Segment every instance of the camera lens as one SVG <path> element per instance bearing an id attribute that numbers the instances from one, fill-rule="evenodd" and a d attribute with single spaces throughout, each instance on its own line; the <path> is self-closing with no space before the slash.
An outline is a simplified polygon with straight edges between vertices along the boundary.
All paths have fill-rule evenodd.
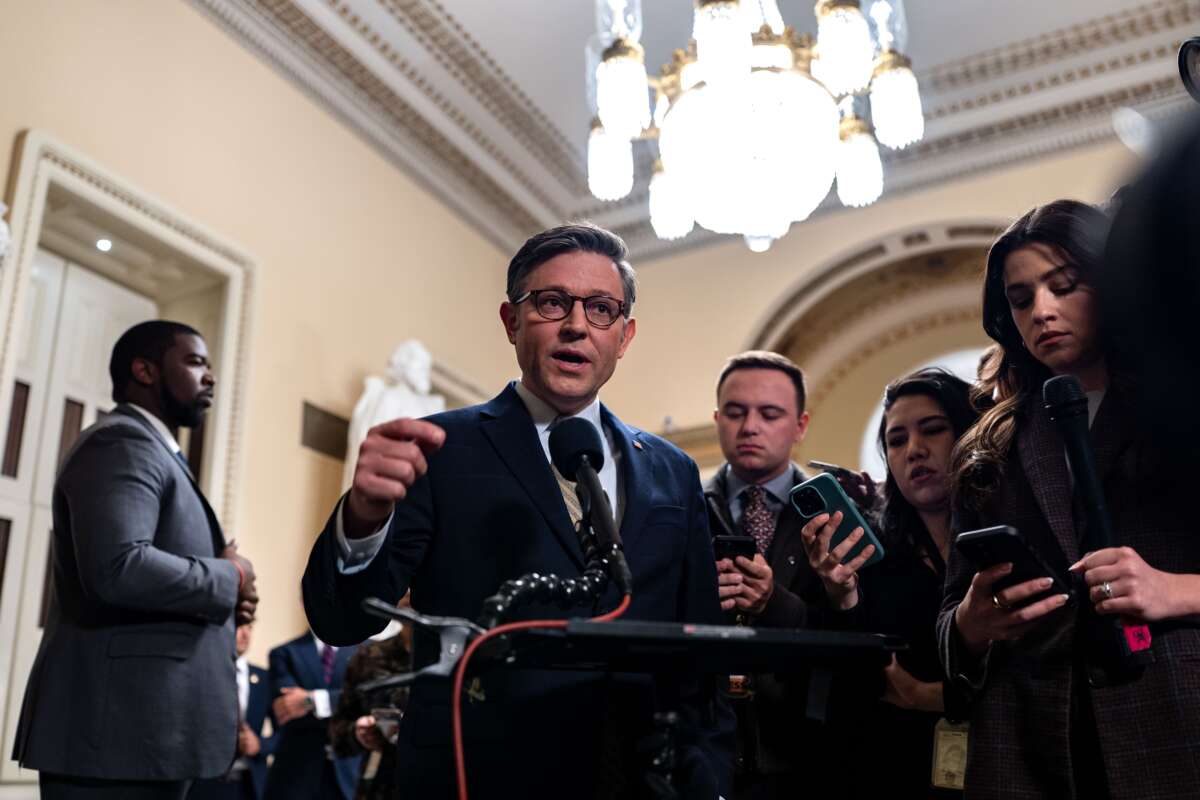
<path id="1" fill-rule="evenodd" d="M 801 515 L 807 517 L 814 517 L 824 509 L 824 502 L 819 492 L 815 489 L 811 487 L 806 487 L 796 494 L 796 506 Z"/>
<path id="2" fill-rule="evenodd" d="M 1181 79 L 1185 87 L 1194 100 L 1200 103 L 1200 37 L 1194 37 L 1183 42 L 1178 55 L 1178 63 Z"/>

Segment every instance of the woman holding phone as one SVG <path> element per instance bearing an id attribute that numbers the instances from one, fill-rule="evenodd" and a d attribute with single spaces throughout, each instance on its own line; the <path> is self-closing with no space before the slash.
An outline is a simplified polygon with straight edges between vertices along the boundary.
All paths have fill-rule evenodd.
<path id="1" fill-rule="evenodd" d="M 864 630 L 901 635 L 910 645 L 883 670 L 866 676 L 868 690 L 861 697 L 869 703 L 858 729 L 859 750 L 872 753 L 873 768 L 856 783 L 857 796 L 961 797 L 961 791 L 931 786 L 936 724 L 942 717 L 961 718 L 963 704 L 953 689 L 944 682 L 935 635 L 935 623 L 942 604 L 945 565 L 951 543 L 950 464 L 953 445 L 977 419 L 967 382 L 943 370 L 927 368 L 903 377 L 886 386 L 877 441 L 887 466 L 876 530 L 888 556 L 882 562 L 862 570 L 862 611 L 858 621 Z"/>
<path id="2" fill-rule="evenodd" d="M 1062 199 L 1029 211 L 997 238 L 988 255 L 983 296 L 984 330 L 998 345 L 982 374 L 978 395 L 995 402 L 957 444 L 953 461 L 955 533 L 1003 524 L 1014 527 L 1054 571 L 1075 576 L 1075 597 L 1057 593 L 1040 599 L 1050 580 L 1037 578 L 1004 588 L 996 587 L 1012 566 L 1000 564 L 979 571 L 952 548 L 937 633 L 943 666 L 954 683 L 972 695 L 966 789 L 968 798 L 1159 798 L 1193 796 L 1200 784 L 1200 629 L 1200 537 L 1182 475 L 1155 468 L 1159 458 L 1138 436 L 1127 384 L 1102 325 L 1101 308 L 1121 298 L 1100 298 L 1093 283 L 1107 221 L 1099 209 Z M 1053 375 L 1075 375 L 1088 395 L 1091 440 L 1118 547 L 1081 553 L 1084 513 L 1073 500 L 1073 484 L 1062 440 L 1042 405 L 1042 383 Z M 1155 662 L 1132 680 L 1113 680 L 1085 644 L 1083 618 L 1092 613 L 1151 624 Z"/>

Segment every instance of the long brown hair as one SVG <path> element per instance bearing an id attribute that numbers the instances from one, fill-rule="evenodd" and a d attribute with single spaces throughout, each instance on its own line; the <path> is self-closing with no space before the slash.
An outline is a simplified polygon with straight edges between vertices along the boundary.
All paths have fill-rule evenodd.
<path id="1" fill-rule="evenodd" d="M 952 454 L 952 480 L 955 505 L 977 509 L 990 493 L 1001 474 L 1014 440 L 1019 413 L 1050 376 L 1049 370 L 1027 351 L 1012 316 L 1005 288 L 1005 264 L 1010 254 L 1035 243 L 1049 246 L 1079 272 L 1081 282 L 1090 283 L 1101 261 L 1108 218 L 1096 207 L 1074 200 L 1057 200 L 1029 211 L 1009 226 L 993 244 L 988 253 L 983 289 L 983 328 L 995 344 L 980 365 L 979 381 L 972 391 L 972 401 L 983 412 L 978 422 L 960 438 Z"/>

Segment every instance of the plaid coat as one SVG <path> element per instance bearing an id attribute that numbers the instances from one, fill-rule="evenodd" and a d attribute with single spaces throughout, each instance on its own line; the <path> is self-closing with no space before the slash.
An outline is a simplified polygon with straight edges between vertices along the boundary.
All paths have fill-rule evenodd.
<path id="1" fill-rule="evenodd" d="M 973 694 L 966 786 L 968 798 L 1075 798 L 1068 733 L 1076 661 L 1081 603 L 1087 603 L 1086 589 L 1077 578 L 1077 599 L 1047 617 L 1018 642 L 994 643 L 982 660 L 969 656 L 953 625 L 953 614 L 976 570 L 956 552 L 952 551 L 937 635 L 946 674 Z M 1200 797 L 1200 620 L 1178 619 L 1151 625 L 1155 660 L 1136 681 L 1120 686 L 1089 689 L 1104 763 L 1083 767 L 1103 770 L 1114 800 Z M 1133 548 L 1152 567 L 1173 573 L 1200 573 L 1200 533 L 1179 475 L 1163 475 L 1136 438 L 1134 410 L 1116 385 L 1105 396 L 1091 428 L 1095 458 L 1118 542 Z M 1037 397 L 1020 415 L 1016 442 L 1000 481 L 980 513 L 957 513 L 956 532 L 1001 524 L 1014 526 L 1061 572 L 1081 557 L 1079 514 L 1073 513 L 1071 483 L 1062 441 Z"/>

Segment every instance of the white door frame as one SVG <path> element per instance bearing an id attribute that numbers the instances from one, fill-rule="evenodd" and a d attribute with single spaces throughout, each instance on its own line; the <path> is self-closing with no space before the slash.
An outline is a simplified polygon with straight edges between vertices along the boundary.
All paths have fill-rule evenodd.
<path id="1" fill-rule="evenodd" d="M 221 372 L 222 393 L 210 419 L 212 428 L 206 446 L 201 486 L 227 533 L 231 533 L 235 514 L 241 451 L 241 428 L 249 369 L 250 340 L 255 294 L 255 264 L 249 255 L 163 203 L 38 130 L 28 130 L 19 137 L 11 206 L 12 245 L 0 265 L 0 431 L 7 425 L 17 353 L 16 332 L 30 286 L 32 262 L 37 249 L 49 189 L 52 185 L 74 194 L 225 278 L 225 293 L 218 352 L 213 354 Z"/>

